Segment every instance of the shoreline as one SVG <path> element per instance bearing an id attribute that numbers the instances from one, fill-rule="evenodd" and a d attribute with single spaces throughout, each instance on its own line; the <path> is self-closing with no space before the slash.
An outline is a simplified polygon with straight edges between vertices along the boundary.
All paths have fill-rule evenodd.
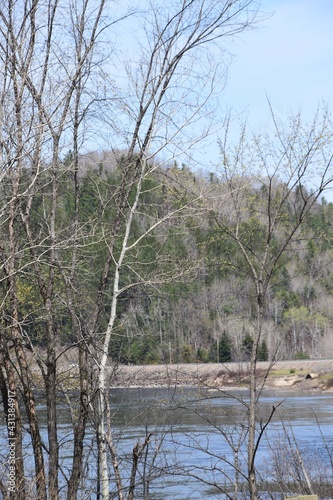
<path id="1" fill-rule="evenodd" d="M 110 387 L 118 388 L 155 387 L 199 387 L 208 389 L 227 390 L 246 389 L 248 385 L 248 363 L 243 363 L 207 364 L 152 365 L 109 365 L 108 372 Z M 270 362 L 259 362 L 257 368 L 258 381 L 262 381 L 265 389 L 296 389 L 329 391 L 333 390 L 333 360 L 299 360 L 295 361 L 277 361 L 270 369 L 270 374 L 266 377 Z"/>
<path id="2" fill-rule="evenodd" d="M 248 388 L 249 382 L 249 362 L 217 363 L 168 364 L 160 365 L 123 365 L 109 361 L 107 368 L 107 380 L 110 388 L 130 388 L 199 387 L 208 389 L 231 390 Z M 257 362 L 257 369 L 258 382 L 262 382 L 265 389 L 293 389 L 327 391 L 333 391 L 333 359 L 320 359 L 316 360 L 299 360 L 268 362 Z M 63 355 L 58 365 L 58 376 L 59 390 L 78 390 L 80 386 L 78 361 L 75 350 Z M 44 383 L 39 369 L 34 359 L 30 359 L 32 363 L 33 382 L 36 389 L 44 390 Z"/>

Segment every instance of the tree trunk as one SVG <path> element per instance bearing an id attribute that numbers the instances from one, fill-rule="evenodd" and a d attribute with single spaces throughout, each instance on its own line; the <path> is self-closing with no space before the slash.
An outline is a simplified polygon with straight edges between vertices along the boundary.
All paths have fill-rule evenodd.
<path id="1" fill-rule="evenodd" d="M 21 416 L 17 396 L 17 388 L 12 365 L 7 348 L 5 347 L 1 355 L 1 371 L 0 380 L 2 397 L 8 432 L 8 445 L 10 466 L 14 468 L 14 473 L 10 482 L 9 498 L 13 500 L 26 500 L 24 465 L 22 443 L 22 435 Z M 3 347 L 5 343 L 1 342 Z M 14 427 L 11 422 L 15 423 Z M 14 419 L 11 418 L 13 415 Z"/>
<path id="2" fill-rule="evenodd" d="M 57 366 L 56 343 L 57 339 L 53 308 L 54 306 L 53 301 L 56 263 L 56 219 L 57 197 L 57 174 L 58 152 L 58 143 L 59 139 L 55 138 L 54 143 L 52 173 L 51 209 L 49 219 L 49 236 L 50 244 L 48 266 L 49 264 L 48 281 L 44 296 L 44 304 L 46 313 L 47 343 L 47 359 L 46 364 L 47 368 L 46 381 L 46 393 L 48 428 L 49 452 L 49 469 L 48 474 L 49 482 L 49 500 L 58 500 L 58 486 L 59 456 L 57 426 Z"/>
<path id="3" fill-rule="evenodd" d="M 253 500 L 257 500 L 258 498 L 255 463 L 256 453 L 256 422 L 258 402 L 257 391 L 257 376 L 256 374 L 257 358 L 258 349 L 260 341 L 263 322 L 264 310 L 264 292 L 262 280 L 258 279 L 256 283 L 257 297 L 257 322 L 252 345 L 250 361 L 250 391 L 249 414 L 248 425 L 249 425 L 248 448 L 248 475 L 250 499 Z"/>

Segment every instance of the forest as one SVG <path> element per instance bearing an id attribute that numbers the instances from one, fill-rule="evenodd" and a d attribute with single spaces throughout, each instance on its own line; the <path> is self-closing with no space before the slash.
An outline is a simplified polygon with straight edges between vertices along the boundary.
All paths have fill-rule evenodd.
<path id="1" fill-rule="evenodd" d="M 216 199 L 224 200 L 226 183 L 214 173 L 193 173 L 184 165 L 175 164 L 154 169 L 144 180 L 138 209 L 133 222 L 133 239 L 139 237 L 152 222 L 167 219 L 170 211 L 176 214 L 181 206 L 183 214 L 171 218 L 141 239 L 140 244 L 128 254 L 120 279 L 119 304 L 109 350 L 112 360 L 128 364 L 218 362 L 247 360 L 251 349 L 256 297 L 240 250 L 231 235 L 218 225 L 211 210 L 205 207 L 199 195 L 203 191 Z M 328 357 L 332 356 L 332 237 L 333 204 L 323 198 L 315 203 L 273 275 L 267 293 L 264 315 L 264 328 L 257 360 L 266 361 L 279 354 L 279 359 L 300 359 Z M 81 275 L 76 285 L 78 300 L 76 314 L 82 324 L 86 323 L 92 312 L 99 277 L 107 250 L 105 235 L 115 214 L 111 201 L 119 186 L 118 168 L 126 156 L 103 152 L 82 157 L 82 175 L 79 166 L 80 187 L 78 201 L 80 208 L 78 223 L 82 229 L 83 242 L 76 251 Z M 62 270 L 70 267 L 71 224 L 74 218 L 72 156 L 70 151 L 59 166 L 58 213 L 55 229 L 62 239 L 59 255 L 59 268 L 55 274 L 55 292 L 57 299 L 54 310 L 59 346 L 75 344 L 72 320 L 66 302 L 66 279 Z M 17 280 L 20 326 L 27 337 L 36 346 L 46 348 L 45 320 L 40 312 L 43 306 L 32 264 L 25 265 L 26 234 L 22 223 L 18 245 L 22 254 L 20 261 L 21 272 Z M 263 205 L 268 206 L 268 196 L 276 198 L 284 188 L 282 180 L 278 180 L 271 193 L 266 192 L 266 179 L 244 177 L 242 181 L 242 230 L 252 254 L 260 254 L 261 238 L 265 238 L 265 228 L 260 213 Z M 30 232 L 35 235 L 35 247 L 47 241 L 47 231 L 42 229 L 48 218 L 49 179 L 46 169 L 43 187 L 33 201 L 33 212 Z M 304 193 L 309 196 L 304 187 L 296 186 L 283 208 L 284 213 L 276 229 L 276 239 L 291 223 Z M 108 321 L 113 284 L 111 279 L 104 293 L 99 329 L 103 330 Z M 225 215 L 226 208 L 222 201 L 217 210 Z"/>
<path id="2" fill-rule="evenodd" d="M 246 361 L 248 374 L 247 397 L 239 401 L 244 412 L 234 429 L 218 429 L 231 451 L 231 457 L 218 456 L 222 477 L 227 478 L 230 463 L 235 477 L 234 493 L 215 483 L 229 498 L 238 499 L 239 486 L 251 500 L 259 499 L 260 472 L 257 468 L 257 453 L 278 405 L 272 405 L 264 419 L 259 410 L 264 380 L 257 377 L 257 363 L 262 360 L 332 357 L 332 236 L 333 204 L 328 201 L 333 178 L 332 165 L 333 126 L 329 106 L 321 104 L 311 120 L 304 120 L 300 112 L 281 122 L 270 105 L 272 128 L 253 134 L 241 120 L 237 140 L 230 132 L 235 119 L 222 105 L 233 41 L 266 18 L 256 0 L 179 0 L 136 3 L 104 0 L 8 0 L 0 5 L 0 262 L 0 380 L 1 408 L 0 493 L 5 500 L 135 499 L 141 497 L 164 440 L 157 434 L 154 448 L 147 428 L 124 457 L 120 441 L 130 442 L 126 432 L 118 439 L 111 409 L 112 367 L 124 364 L 181 363 Z M 213 164 L 197 165 L 195 153 L 214 138 L 219 146 L 219 154 Z M 68 387 L 68 374 L 62 367 L 69 351 L 75 351 L 76 387 Z M 61 417 L 64 407 L 69 415 L 69 433 L 64 439 Z M 245 451 L 242 467 L 238 463 L 240 443 Z M 88 481 L 86 464 L 97 464 Z M 45 408 L 45 423 L 40 417 L 40 407 Z M 147 489 L 144 498 L 151 498 Z"/>

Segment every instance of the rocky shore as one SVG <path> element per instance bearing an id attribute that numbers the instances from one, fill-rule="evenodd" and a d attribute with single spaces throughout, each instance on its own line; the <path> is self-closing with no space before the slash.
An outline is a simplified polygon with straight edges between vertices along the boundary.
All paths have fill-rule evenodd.
<path id="1" fill-rule="evenodd" d="M 249 364 L 245 362 L 230 363 L 182 364 L 148 365 L 127 365 L 115 364 L 110 361 L 107 368 L 110 387 L 122 388 L 133 387 L 185 387 L 228 388 L 243 388 L 248 386 L 249 380 Z M 333 391 L 333 359 L 278 361 L 274 363 L 264 362 L 257 362 L 257 378 L 263 382 L 265 388 L 290 388 L 327 391 Z M 61 388 L 79 389 L 79 370 L 76 350 L 69 350 L 59 358 L 59 383 Z M 44 385 L 40 371 L 32 355 L 31 357 L 34 385 L 43 389 Z"/>
<path id="2" fill-rule="evenodd" d="M 249 368 L 248 363 L 208 364 L 151 365 L 139 366 L 113 365 L 109 366 L 110 386 L 115 387 L 157 387 L 180 386 L 204 386 L 208 388 L 246 387 L 249 380 Z M 258 363 L 257 372 L 258 379 L 262 380 L 266 388 L 297 388 L 325 390 L 333 390 L 333 360 L 303 360 L 301 361 L 278 361 L 271 366 L 266 362 Z M 267 377 L 267 371 L 270 367 L 269 374 Z"/>

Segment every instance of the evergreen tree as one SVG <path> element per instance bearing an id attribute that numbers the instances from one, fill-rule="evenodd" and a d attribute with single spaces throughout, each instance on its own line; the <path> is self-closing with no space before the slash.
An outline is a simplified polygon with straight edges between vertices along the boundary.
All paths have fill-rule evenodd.
<path id="1" fill-rule="evenodd" d="M 221 337 L 219 345 L 219 362 L 221 363 L 228 362 L 232 361 L 232 342 L 228 333 L 224 330 Z"/>
<path id="2" fill-rule="evenodd" d="M 269 353 L 267 344 L 265 340 L 263 340 L 260 344 L 258 350 L 257 357 L 258 361 L 268 361 L 268 357 Z"/>
<path id="3" fill-rule="evenodd" d="M 244 338 L 243 337 L 241 348 L 244 360 L 249 360 L 254 340 L 253 342 L 253 340 L 252 336 L 247 332 L 246 331 Z"/>

